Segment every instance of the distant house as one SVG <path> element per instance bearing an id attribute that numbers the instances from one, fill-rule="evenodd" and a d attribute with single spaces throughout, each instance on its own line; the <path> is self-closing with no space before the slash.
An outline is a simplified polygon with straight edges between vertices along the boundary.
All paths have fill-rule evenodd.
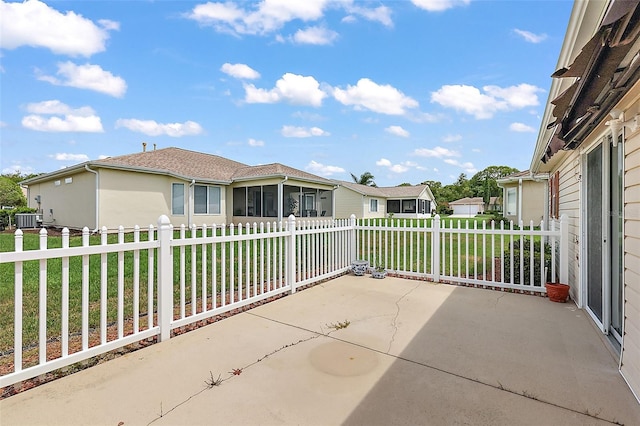
<path id="1" fill-rule="evenodd" d="M 436 205 L 434 197 L 428 185 L 385 187 L 375 187 L 344 181 L 333 181 L 337 186 L 335 193 L 335 218 L 345 218 L 353 214 L 358 218 L 383 218 L 392 213 L 395 218 L 425 218 L 431 216 L 431 211 L 435 209 Z"/>
<path id="2" fill-rule="evenodd" d="M 453 211 L 452 215 L 460 217 L 472 217 L 478 214 L 484 213 L 485 209 L 485 205 L 484 201 L 482 197 L 466 197 L 464 198 L 449 202 L 449 206 Z"/>
<path id="3" fill-rule="evenodd" d="M 280 164 L 252 166 L 218 156 L 174 147 L 86 162 L 29 179 L 21 183 L 28 189 L 29 206 L 37 209 L 41 214 L 44 226 L 79 228 L 86 226 L 96 230 L 104 226 L 112 230 L 120 225 L 127 226 L 156 224 L 159 215 L 166 214 L 174 225 L 237 223 L 281 220 L 291 214 L 299 217 L 332 216 L 334 183 L 324 178 Z"/>
<path id="4" fill-rule="evenodd" d="M 503 216 L 509 220 L 513 220 L 517 224 L 521 221 L 525 224 L 529 224 L 532 220 L 536 225 L 542 221 L 547 222 L 548 218 L 548 209 L 546 203 L 548 189 L 547 185 L 548 181 L 548 173 L 542 173 L 532 174 L 528 169 L 524 171 L 515 173 L 505 177 L 497 179 L 497 185 L 503 189 Z"/>

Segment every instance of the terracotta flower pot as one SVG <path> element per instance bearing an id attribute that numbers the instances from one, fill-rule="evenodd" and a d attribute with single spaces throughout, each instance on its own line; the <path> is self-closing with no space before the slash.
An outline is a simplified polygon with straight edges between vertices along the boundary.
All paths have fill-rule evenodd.
<path id="1" fill-rule="evenodd" d="M 565 284 L 555 283 L 547 283 L 545 285 L 549 299 L 554 302 L 558 302 L 563 303 L 567 301 L 569 293 L 570 286 Z"/>

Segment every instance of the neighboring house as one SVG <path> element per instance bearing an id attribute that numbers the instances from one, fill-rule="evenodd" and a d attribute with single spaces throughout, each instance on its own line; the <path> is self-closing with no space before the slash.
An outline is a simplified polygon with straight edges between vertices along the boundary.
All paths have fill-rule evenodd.
<path id="1" fill-rule="evenodd" d="M 21 183 L 28 188 L 28 204 L 41 213 L 44 226 L 79 228 L 86 226 L 96 230 L 104 226 L 113 231 L 120 225 L 127 226 L 156 224 L 159 215 L 166 214 L 173 225 L 212 224 L 271 221 L 279 221 L 291 214 L 298 216 L 332 216 L 334 183 L 324 178 L 280 164 L 251 166 L 221 157 L 172 147 L 87 162 L 35 177 Z"/>
<path id="2" fill-rule="evenodd" d="M 636 396 L 640 396 L 640 130 L 638 116 L 640 109 L 640 61 L 638 57 L 640 46 L 640 9 L 637 1 L 575 1 L 546 106 L 530 168 L 533 174 L 549 173 L 548 214 L 554 218 L 566 215 L 569 226 L 569 275 L 567 284 L 571 286 L 571 296 L 608 338 L 620 358 L 620 371 Z"/>
<path id="3" fill-rule="evenodd" d="M 428 185 L 385 187 L 375 187 L 344 181 L 333 181 L 337 186 L 335 193 L 335 218 L 345 218 L 353 214 L 358 218 L 383 218 L 391 214 L 396 218 L 424 218 L 431 217 L 431 211 L 435 210 L 436 204 L 432 193 Z"/>
<path id="4" fill-rule="evenodd" d="M 467 197 L 449 202 L 449 208 L 453 210 L 452 216 L 463 217 L 473 217 L 479 214 L 484 213 L 485 207 L 484 201 L 482 197 Z"/>
<path id="5" fill-rule="evenodd" d="M 533 176 L 528 169 L 527 171 L 518 172 L 496 180 L 499 187 L 503 188 L 503 197 L 504 203 L 503 216 L 517 224 L 521 221 L 527 226 L 532 220 L 535 225 L 539 225 L 541 221 L 548 222 L 547 194 L 548 184 L 548 173 L 539 173 Z"/>
<path id="6" fill-rule="evenodd" d="M 503 210 L 502 198 L 500 197 L 490 197 L 489 203 L 486 210 L 491 211 L 493 211 L 502 212 Z"/>

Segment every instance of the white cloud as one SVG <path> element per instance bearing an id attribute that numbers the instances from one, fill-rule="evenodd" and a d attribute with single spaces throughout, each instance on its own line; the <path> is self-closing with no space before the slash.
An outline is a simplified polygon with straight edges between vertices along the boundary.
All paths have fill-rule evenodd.
<path id="1" fill-rule="evenodd" d="M 0 2 L 0 27 L 2 27 L 2 37 L 0 37 L 0 48 L 13 49 L 24 46 L 49 48 L 54 54 L 63 54 L 71 56 L 83 56 L 87 57 L 105 50 L 105 44 L 110 31 L 119 29 L 119 23 L 107 20 L 99 20 L 97 24 L 72 11 L 62 13 L 42 2 L 37 0 L 32 0 L 23 2 Z"/>
<path id="2" fill-rule="evenodd" d="M 81 132 L 98 133 L 103 132 L 101 120 L 90 106 L 85 106 L 78 108 L 72 108 L 58 100 L 50 100 L 37 103 L 33 103 L 27 104 L 26 109 L 31 114 L 24 117 L 21 122 L 22 126 L 32 130 L 46 132 Z"/>
<path id="3" fill-rule="evenodd" d="M 325 165 L 312 160 L 306 167 L 306 170 L 318 175 L 325 176 L 330 176 L 337 173 L 344 173 L 345 169 L 337 166 Z"/>
<path id="4" fill-rule="evenodd" d="M 62 79 L 52 76 L 43 75 L 38 77 L 39 80 L 48 82 L 52 84 L 96 91 L 120 98 L 124 95 L 127 89 L 127 85 L 124 79 L 118 76 L 114 76 L 111 72 L 103 70 L 99 65 L 86 64 L 82 65 L 77 65 L 69 61 L 58 63 L 58 68 L 57 75 L 62 77 Z"/>
<path id="5" fill-rule="evenodd" d="M 471 162 L 466 162 L 462 163 L 454 159 L 445 159 L 444 162 L 450 165 L 456 166 L 461 168 L 468 174 L 474 174 L 478 171 L 475 167 Z"/>
<path id="6" fill-rule="evenodd" d="M 442 141 L 446 143 L 450 143 L 462 140 L 462 136 L 459 134 L 447 134 L 449 135 L 445 135 L 442 139 Z"/>
<path id="7" fill-rule="evenodd" d="M 431 158 L 456 157 L 461 156 L 458 152 L 441 147 L 437 146 L 433 149 L 425 148 L 419 148 L 414 150 L 413 155 L 416 156 Z"/>
<path id="8" fill-rule="evenodd" d="M 88 155 L 82 154 L 61 153 L 57 153 L 54 155 L 50 155 L 51 158 L 53 158 L 58 161 L 68 161 L 81 162 L 88 161 L 89 159 Z"/>
<path id="9" fill-rule="evenodd" d="M 522 123 L 517 122 L 513 122 L 509 127 L 510 130 L 516 132 L 535 132 L 536 130 L 532 127 Z"/>
<path id="10" fill-rule="evenodd" d="M 406 172 L 411 168 L 415 168 L 419 170 L 423 170 L 425 169 L 414 162 L 408 161 L 396 164 L 394 164 L 389 160 L 385 158 L 381 158 L 380 160 L 376 161 L 375 165 L 382 167 L 386 167 L 390 171 L 398 174 Z"/>
<path id="11" fill-rule="evenodd" d="M 276 83 L 274 88 L 269 90 L 257 88 L 252 84 L 245 84 L 245 101 L 248 103 L 275 103 L 285 101 L 292 104 L 299 105 L 321 106 L 323 99 L 328 95 L 320 89 L 320 85 L 317 80 L 311 76 L 303 76 L 290 73 L 286 73 Z"/>
<path id="12" fill-rule="evenodd" d="M 298 30 L 292 37 L 292 42 L 299 44 L 326 45 L 332 44 L 338 37 L 338 33 L 323 27 L 313 26 L 315 27 L 309 27 L 303 30 Z"/>
<path id="13" fill-rule="evenodd" d="M 6 122 L 2 121 L 0 121 L 0 128 L 3 128 L 8 126 L 8 124 Z"/>
<path id="14" fill-rule="evenodd" d="M 197 135 L 202 133 L 203 129 L 198 123 L 191 121 L 187 121 L 183 123 L 158 123 L 153 120 L 125 119 L 118 119 L 115 124 L 116 128 L 124 127 L 132 131 L 152 136 L 166 135 L 172 137 L 180 137 L 184 136 Z"/>
<path id="15" fill-rule="evenodd" d="M 318 127 L 313 127 L 309 128 L 284 125 L 281 130 L 281 134 L 285 137 L 305 138 L 315 136 L 328 136 L 331 134 Z"/>
<path id="16" fill-rule="evenodd" d="M 426 10 L 430 12 L 437 12 L 442 11 L 459 6 L 465 6 L 469 4 L 471 0 L 412 0 L 412 3 L 419 8 Z"/>
<path id="17" fill-rule="evenodd" d="M 254 70 L 246 64 L 236 64 L 224 63 L 220 69 L 224 73 L 238 79 L 256 79 L 260 78 L 260 73 Z"/>
<path id="18" fill-rule="evenodd" d="M 393 27 L 393 22 L 391 18 L 391 9 L 385 6 L 380 6 L 370 9 L 364 7 L 356 6 L 354 2 L 350 5 L 347 5 L 345 9 L 350 15 L 342 19 L 342 22 L 349 23 L 356 21 L 355 15 L 359 16 L 367 20 L 381 23 L 382 24 L 387 27 Z"/>
<path id="19" fill-rule="evenodd" d="M 535 86 L 527 84 L 519 84 L 521 85 L 502 88 L 495 86 L 483 86 L 484 94 L 476 87 L 465 85 L 447 85 L 443 86 L 437 91 L 431 93 L 431 102 L 440 104 L 444 107 L 454 109 L 472 115 L 477 119 L 485 119 L 492 118 L 496 112 L 523 108 L 540 104 L 536 93 L 544 90 Z"/>
<path id="20" fill-rule="evenodd" d="M 391 134 L 396 135 L 401 137 L 405 137 L 405 138 L 410 136 L 410 133 L 406 130 L 400 126 L 393 125 L 386 128 L 385 127 L 385 131 Z"/>
<path id="21" fill-rule="evenodd" d="M 532 43 L 539 43 L 547 39 L 548 36 L 545 34 L 535 34 L 526 30 L 514 29 L 514 33 L 515 33 L 521 37 L 526 41 Z"/>
<path id="22" fill-rule="evenodd" d="M 257 139 L 250 138 L 248 141 L 248 145 L 254 147 L 260 147 L 265 145 L 264 141 L 260 140 L 255 140 Z"/>
<path id="23" fill-rule="evenodd" d="M 218 32 L 234 34 L 268 35 L 280 30 L 288 23 L 292 21 L 315 22 L 323 18 L 326 9 L 330 7 L 335 8 L 341 8 L 351 16 L 356 15 L 371 21 L 379 22 L 386 26 L 392 26 L 390 8 L 383 6 L 379 6 L 371 9 L 355 5 L 355 1 L 351 0 L 336 1 L 330 0 L 298 1 L 264 0 L 257 3 L 212 2 L 197 5 L 182 16 L 197 22 L 201 25 L 213 27 Z M 278 35 L 276 38 L 282 41 L 282 37 Z M 244 8 L 245 3 L 248 7 Z"/>
<path id="24" fill-rule="evenodd" d="M 98 159 L 105 159 L 110 157 L 110 156 L 102 154 L 98 156 Z"/>
<path id="25" fill-rule="evenodd" d="M 284 24 L 293 20 L 312 21 L 320 19 L 323 15 L 323 11 L 329 0 L 309 1 L 291 1 L 265 0 L 260 2 L 251 10 L 246 10 L 231 2 L 221 3 L 209 2 L 197 5 L 188 13 L 183 16 L 197 22 L 201 25 L 214 27 L 217 31 L 238 34 L 253 34 L 262 35 L 271 33 L 282 28 Z"/>
<path id="26" fill-rule="evenodd" d="M 352 105 L 357 109 L 365 108 L 378 113 L 393 115 L 402 115 L 406 113 L 408 108 L 414 108 L 419 106 L 418 102 L 404 94 L 390 85 L 379 85 L 366 77 L 359 80 L 355 86 L 348 85 L 346 89 L 335 88 L 332 93 L 336 100 L 345 105 Z"/>
<path id="27" fill-rule="evenodd" d="M 103 132 L 103 129 L 100 118 L 96 116 L 90 116 L 86 117 L 69 115 L 64 116 L 64 118 L 56 117 L 50 117 L 48 118 L 36 115 L 24 116 L 21 122 L 24 127 L 32 130 L 46 132 L 77 132 L 98 133 Z"/>

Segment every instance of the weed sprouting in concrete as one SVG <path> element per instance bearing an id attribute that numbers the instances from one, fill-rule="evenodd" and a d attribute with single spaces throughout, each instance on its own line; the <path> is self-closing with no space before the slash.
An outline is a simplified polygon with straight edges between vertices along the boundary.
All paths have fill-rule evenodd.
<path id="1" fill-rule="evenodd" d="M 213 373 L 210 370 L 210 378 L 209 380 L 205 380 L 205 383 L 208 389 L 210 389 L 214 387 L 220 386 L 223 380 L 222 379 L 220 374 L 219 374 L 217 379 L 214 379 Z"/>
<path id="2" fill-rule="evenodd" d="M 334 330 L 338 330 L 346 328 L 350 325 L 350 321 L 349 320 L 345 320 L 345 321 L 336 323 L 326 324 L 326 327 Z"/>

